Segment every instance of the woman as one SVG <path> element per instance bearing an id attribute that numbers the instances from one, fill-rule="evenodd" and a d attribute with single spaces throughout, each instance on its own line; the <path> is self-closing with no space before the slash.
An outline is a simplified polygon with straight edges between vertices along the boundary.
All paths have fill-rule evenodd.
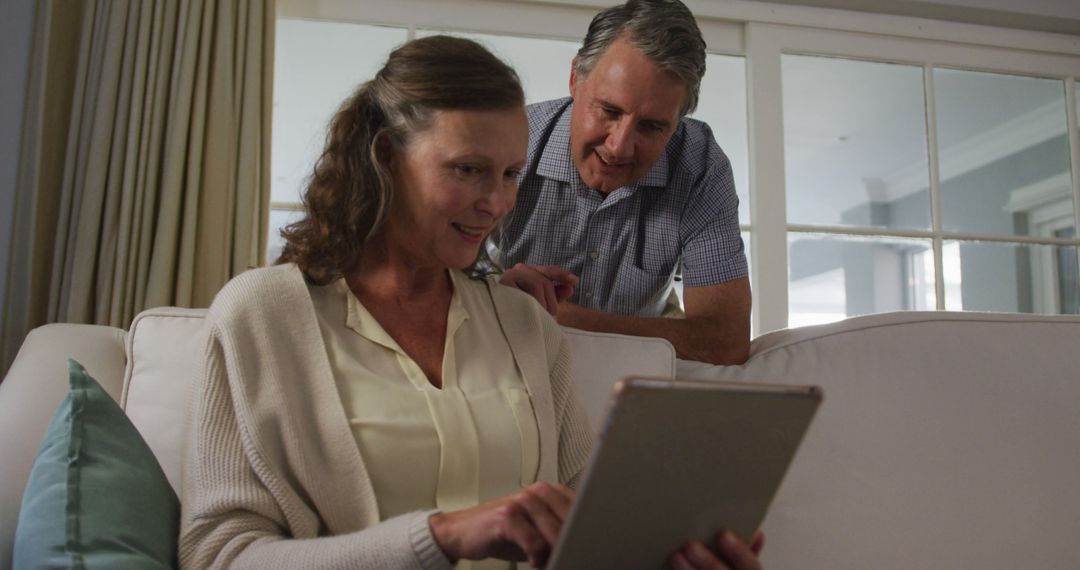
<path id="1" fill-rule="evenodd" d="M 492 559 L 471 567 L 508 568 L 510 559 L 543 565 L 555 541 L 592 444 L 586 421 L 569 384 L 568 349 L 555 323 L 530 296 L 483 278 L 485 236 L 514 204 L 517 176 L 525 164 L 527 128 L 521 87 L 514 71 L 472 41 L 438 36 L 412 41 L 394 51 L 381 71 L 347 100 L 331 122 L 327 143 L 305 195 L 306 217 L 283 232 L 287 243 L 277 266 L 243 273 L 224 288 L 211 306 L 204 372 L 193 402 L 193 434 L 185 469 L 180 558 L 184 567 L 323 568 L 446 568 L 459 561 Z"/>

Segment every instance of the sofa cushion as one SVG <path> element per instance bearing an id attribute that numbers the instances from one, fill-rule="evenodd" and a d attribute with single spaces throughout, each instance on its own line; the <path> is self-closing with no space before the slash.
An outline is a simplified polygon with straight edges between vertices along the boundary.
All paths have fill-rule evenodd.
<path id="1" fill-rule="evenodd" d="M 176 566 L 176 541 L 179 530 L 179 502 L 152 453 L 119 406 L 77 362 L 68 360 L 70 391 L 50 423 L 31 472 L 30 482 L 25 492 L 15 536 L 14 568 L 69 567 L 92 568 L 167 568 Z"/>
<path id="2" fill-rule="evenodd" d="M 637 337 L 615 334 L 586 331 L 564 327 L 573 356 L 572 373 L 577 395 L 585 409 L 595 433 L 599 433 L 609 403 L 611 390 L 619 379 L 632 375 L 671 378 L 675 375 L 675 350 L 668 340 L 657 338 Z"/>
<path id="3" fill-rule="evenodd" d="M 186 427 L 187 390 L 201 360 L 207 335 L 203 329 L 205 310 L 163 307 L 146 310 L 135 317 L 132 323 L 127 337 L 128 365 L 125 372 L 121 405 L 157 457 L 174 491 L 180 493 L 180 484 L 182 449 Z"/>

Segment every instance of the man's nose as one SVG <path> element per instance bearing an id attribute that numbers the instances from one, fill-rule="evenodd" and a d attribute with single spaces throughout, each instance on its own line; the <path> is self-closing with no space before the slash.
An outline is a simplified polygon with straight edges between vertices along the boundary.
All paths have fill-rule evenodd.
<path id="1" fill-rule="evenodd" d="M 632 155 L 634 146 L 632 125 L 629 118 L 624 118 L 616 122 L 610 127 L 605 144 L 611 158 L 618 159 L 625 159 Z"/>

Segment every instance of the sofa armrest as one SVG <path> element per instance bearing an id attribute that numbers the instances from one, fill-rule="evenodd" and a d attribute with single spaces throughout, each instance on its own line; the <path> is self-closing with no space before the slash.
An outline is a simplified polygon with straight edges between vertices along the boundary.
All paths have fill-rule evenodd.
<path id="1" fill-rule="evenodd" d="M 119 400 L 126 359 L 124 347 L 125 332 L 118 328 L 90 325 L 52 324 L 33 329 L 28 335 L 0 387 L 0 502 L 0 568 L 8 568 L 11 563 L 14 533 L 25 487 L 43 435 L 55 411 L 68 392 L 67 357 L 79 361 L 113 398 Z"/>

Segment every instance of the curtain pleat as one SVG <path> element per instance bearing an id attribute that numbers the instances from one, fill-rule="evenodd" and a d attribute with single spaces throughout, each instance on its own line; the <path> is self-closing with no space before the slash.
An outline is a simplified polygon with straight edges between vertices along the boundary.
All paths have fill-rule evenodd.
<path id="1" fill-rule="evenodd" d="M 38 5 L 33 66 L 21 155 L 3 342 L 3 363 L 5 370 L 28 329 L 50 322 L 90 323 L 126 327 L 137 312 L 156 305 L 206 307 L 226 280 L 263 260 L 269 202 L 269 124 L 271 113 L 273 0 L 42 0 Z"/>

